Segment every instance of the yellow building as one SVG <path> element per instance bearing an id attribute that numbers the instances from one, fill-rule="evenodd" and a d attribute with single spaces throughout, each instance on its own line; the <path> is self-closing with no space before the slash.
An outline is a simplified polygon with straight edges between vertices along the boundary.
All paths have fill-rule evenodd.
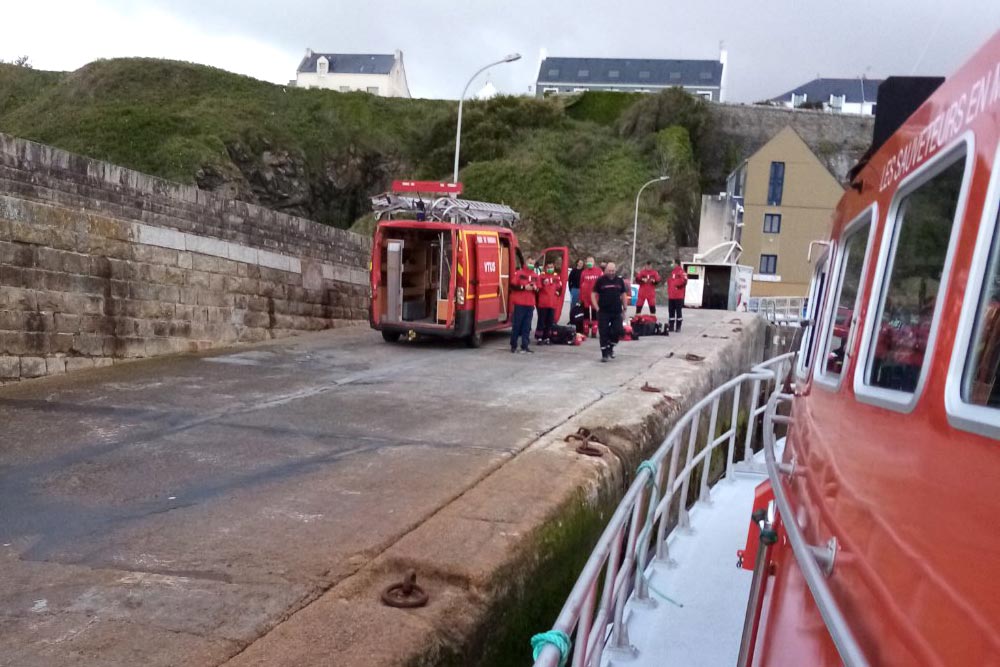
<path id="1" fill-rule="evenodd" d="M 843 192 L 841 185 L 791 127 L 786 127 L 749 158 L 729 178 L 731 194 L 742 195 L 742 226 L 738 227 L 737 238 L 744 250 L 739 262 L 754 268 L 751 296 L 806 297 L 813 271 L 807 259 L 810 242 L 829 238 L 833 211 Z"/>

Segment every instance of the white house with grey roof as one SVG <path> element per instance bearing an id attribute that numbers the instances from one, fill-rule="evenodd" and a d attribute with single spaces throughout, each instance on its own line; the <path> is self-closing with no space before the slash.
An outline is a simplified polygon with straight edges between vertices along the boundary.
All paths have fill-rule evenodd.
<path id="1" fill-rule="evenodd" d="M 295 82 L 296 87 L 307 88 L 318 88 L 349 92 L 359 91 L 385 97 L 410 97 L 403 61 L 403 53 L 397 49 L 394 54 L 349 54 L 319 53 L 307 48 L 303 59 L 298 66 Z"/>
<path id="2" fill-rule="evenodd" d="M 878 91 L 882 79 L 856 78 L 816 78 L 768 101 L 772 103 L 791 108 L 809 108 L 831 112 L 866 115 L 874 115 L 876 111 Z"/>
<path id="3" fill-rule="evenodd" d="M 554 94 L 569 94 L 593 90 L 650 93 L 673 87 L 679 87 L 693 94 L 711 101 L 724 101 L 724 80 L 727 55 L 723 49 L 718 60 L 681 60 L 613 58 L 549 57 L 543 52 L 535 89 L 538 97 Z"/>

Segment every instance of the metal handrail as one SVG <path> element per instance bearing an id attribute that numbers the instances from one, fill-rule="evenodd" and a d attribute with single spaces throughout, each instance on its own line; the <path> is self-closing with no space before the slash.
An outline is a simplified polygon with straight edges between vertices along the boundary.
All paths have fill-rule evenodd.
<path id="1" fill-rule="evenodd" d="M 791 395 L 776 392 L 769 400 L 764 419 L 764 457 L 778 513 L 784 519 L 782 523 L 797 562 L 827 629 L 846 667 L 868 667 L 869 663 L 861 649 L 825 580 L 829 570 L 824 574 L 817 552 L 822 550 L 807 543 L 795 519 L 796 515 L 786 495 L 778 463 L 774 452 L 775 438 L 773 424 L 779 419 L 776 415 L 778 403 L 792 399 Z M 832 567 L 832 563 L 822 562 L 825 567 Z"/>
<path id="2" fill-rule="evenodd" d="M 604 529 L 552 628 L 569 636 L 576 632 L 572 662 L 573 667 L 597 667 L 605 650 L 624 653 L 635 652 L 630 644 L 624 619 L 625 604 L 632 594 L 637 601 L 649 601 L 643 567 L 651 550 L 658 560 L 670 562 L 667 540 L 672 507 L 679 492 L 678 527 L 689 526 L 687 499 L 693 471 L 702 463 L 700 499 L 708 499 L 711 452 L 728 442 L 724 478 L 730 478 L 736 467 L 733 457 L 739 425 L 738 420 L 743 386 L 750 383 L 751 391 L 743 465 L 752 459 L 752 440 L 758 418 L 766 414 L 768 403 L 757 405 L 762 387 L 779 391 L 778 380 L 794 366 L 795 353 L 787 353 L 768 360 L 719 386 L 693 405 L 678 421 L 649 460 L 657 472 L 651 481 L 649 469 L 643 467 L 638 473 Z M 556 646 L 545 645 L 534 663 L 535 667 L 557 667 L 561 656 Z M 723 433 L 717 434 L 720 403 L 727 396 L 733 397 L 729 428 Z M 702 413 L 710 407 L 708 434 L 696 454 Z M 653 499 L 652 484 L 659 493 L 659 501 L 652 513 L 645 510 Z M 652 535 L 657 528 L 652 546 L 638 543 L 639 535 Z M 680 458 L 682 448 L 686 451 L 683 467 Z M 599 587 L 602 592 L 600 602 L 596 598 Z M 603 585 L 598 586 L 603 572 Z"/>

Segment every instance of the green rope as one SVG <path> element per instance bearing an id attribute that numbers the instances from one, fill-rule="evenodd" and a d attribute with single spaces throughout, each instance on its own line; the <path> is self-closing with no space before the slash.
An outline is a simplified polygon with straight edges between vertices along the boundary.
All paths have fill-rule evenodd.
<path id="1" fill-rule="evenodd" d="M 637 541 L 637 552 L 638 565 L 636 573 L 636 586 L 641 579 L 651 591 L 666 601 L 679 607 L 683 605 L 655 588 L 644 574 L 645 566 L 645 549 L 641 547 L 648 543 L 649 533 L 651 531 L 656 508 L 659 502 L 659 492 L 656 483 L 657 469 L 652 461 L 646 460 L 639 465 L 636 472 L 637 476 L 642 470 L 646 470 L 650 473 L 647 483 L 651 488 L 646 525 L 641 532 Z M 550 645 L 554 646 L 560 651 L 560 658 L 559 667 L 565 667 L 571 651 L 572 643 L 567 634 L 558 630 L 552 630 L 534 635 L 531 639 L 531 644 L 533 651 L 533 659 L 537 660 L 545 646 Z"/>
<path id="2" fill-rule="evenodd" d="M 530 640 L 533 651 L 533 659 L 537 660 L 545 646 L 550 645 L 554 646 L 560 651 L 560 656 L 559 667 L 565 667 L 569 657 L 572 645 L 571 641 L 567 634 L 559 630 L 552 630 L 534 635 Z"/>

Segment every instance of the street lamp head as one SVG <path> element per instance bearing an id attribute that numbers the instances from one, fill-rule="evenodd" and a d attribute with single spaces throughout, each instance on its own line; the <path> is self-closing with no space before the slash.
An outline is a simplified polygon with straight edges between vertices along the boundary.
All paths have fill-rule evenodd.
<path id="1" fill-rule="evenodd" d="M 521 59 L 521 54 L 517 53 L 513 53 L 504 57 L 503 62 L 513 62 Z"/>

